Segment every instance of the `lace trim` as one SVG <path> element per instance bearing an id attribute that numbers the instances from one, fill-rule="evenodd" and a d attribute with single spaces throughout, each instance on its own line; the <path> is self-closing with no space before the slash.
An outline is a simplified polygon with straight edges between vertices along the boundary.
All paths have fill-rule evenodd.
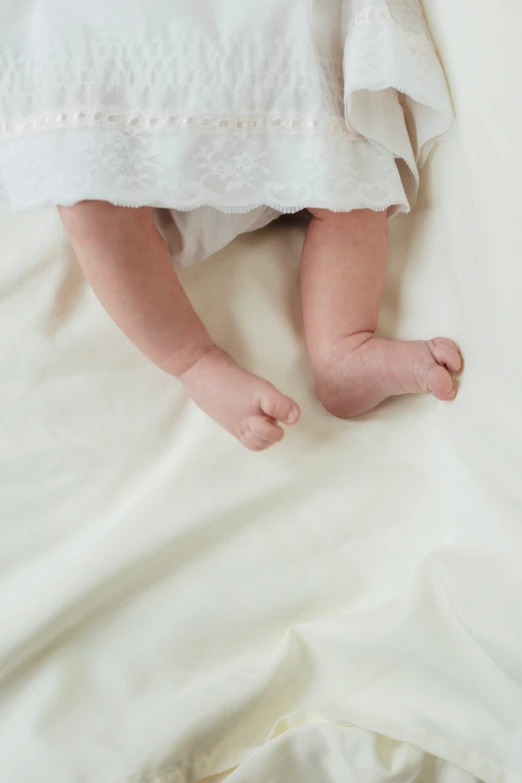
<path id="1" fill-rule="evenodd" d="M 373 10 L 369 10 L 358 14 L 352 21 L 352 26 L 360 26 L 368 24 L 388 22 L 392 19 L 388 10 L 383 10 L 379 11 Z"/>
<path id="2" fill-rule="evenodd" d="M 250 134 L 278 133 L 288 135 L 318 135 L 349 140 L 360 140 L 362 136 L 348 129 L 344 118 L 331 116 L 306 116 L 277 114 L 229 115 L 168 115 L 159 113 L 126 112 L 116 108 L 99 111 L 73 109 L 67 112 L 35 116 L 7 122 L 0 124 L 0 135 L 9 138 L 45 130 L 62 130 L 66 128 L 105 128 L 119 130 L 134 134 L 146 132 L 155 133 L 163 133 L 174 130 L 189 130 L 193 129 L 215 133 L 246 132 Z"/>
<path id="3" fill-rule="evenodd" d="M 15 209 L 30 209 L 53 204 L 66 204 L 89 198 L 127 205 L 145 205 L 185 210 L 208 206 L 231 212 L 247 212 L 260 205 L 270 206 L 280 212 L 290 212 L 311 206 L 342 211 L 365 207 L 384 209 L 391 204 L 408 209 L 408 201 L 395 160 L 391 154 L 377 150 L 365 141 L 354 142 L 320 136 L 254 135 L 246 133 L 183 133 L 175 142 L 166 134 L 129 134 L 120 129 L 106 130 L 92 127 L 81 132 L 43 133 L 11 140 L 0 147 L 0 178 Z"/>
<path id="4" fill-rule="evenodd" d="M 189 206 L 182 203 L 174 205 L 176 207 L 161 205 L 160 208 L 178 211 L 183 213 L 209 207 L 226 215 L 244 215 L 261 208 L 269 208 L 283 215 L 295 215 L 309 208 L 326 210 L 336 213 L 344 213 L 358 209 L 368 208 L 375 212 L 391 212 L 390 217 L 394 217 L 398 214 L 411 211 L 403 202 L 399 195 L 383 203 L 367 205 L 367 202 L 355 197 L 340 204 L 324 199 L 305 201 L 294 207 L 289 207 L 279 202 L 266 199 L 251 202 L 245 207 L 230 207 L 218 199 L 213 199 L 209 196 L 193 202 Z M 150 205 L 150 201 L 124 200 L 118 192 L 108 191 L 95 200 L 105 201 L 116 206 L 135 209 Z M 61 206 L 72 206 L 82 201 L 93 200 L 89 190 L 83 195 L 77 195 L 73 198 L 59 201 Z"/>
<path id="5" fill-rule="evenodd" d="M 357 14 L 351 22 L 351 26 L 355 28 L 360 27 L 385 24 L 393 24 L 396 30 L 407 40 L 409 45 L 413 48 L 427 52 L 432 53 L 434 49 L 434 45 L 426 30 L 423 16 L 419 10 L 409 8 L 409 19 L 402 18 L 407 11 L 394 6 L 391 11 L 388 7 L 384 7 L 380 10 L 370 10 Z"/>

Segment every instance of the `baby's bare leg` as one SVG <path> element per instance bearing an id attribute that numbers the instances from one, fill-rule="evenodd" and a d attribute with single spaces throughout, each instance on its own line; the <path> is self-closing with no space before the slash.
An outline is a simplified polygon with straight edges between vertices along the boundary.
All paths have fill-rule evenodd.
<path id="1" fill-rule="evenodd" d="M 130 209 L 113 206 L 104 202 L 83 202 L 74 206 L 60 208 L 61 216 L 85 275 L 103 306 L 119 327 L 141 351 L 161 368 L 181 381 L 196 404 L 249 448 L 260 451 L 283 438 L 283 431 L 277 422 L 292 424 L 299 419 L 299 409 L 294 402 L 280 393 L 271 384 L 239 368 L 228 355 L 216 347 L 180 285 L 167 248 L 155 226 L 152 208 Z"/>
<path id="2" fill-rule="evenodd" d="M 301 280 L 306 337 L 319 396 L 325 408 L 335 415 L 345 418 L 359 415 L 371 410 L 390 396 L 410 393 L 431 392 L 439 399 L 449 401 L 455 397 L 455 388 L 450 372 L 461 370 L 461 357 L 455 344 L 443 337 L 426 342 L 410 342 L 383 340 L 375 337 L 384 283 L 388 249 L 387 214 L 364 210 L 338 214 L 323 210 L 311 210 L 313 218 L 308 231 L 303 252 Z"/>

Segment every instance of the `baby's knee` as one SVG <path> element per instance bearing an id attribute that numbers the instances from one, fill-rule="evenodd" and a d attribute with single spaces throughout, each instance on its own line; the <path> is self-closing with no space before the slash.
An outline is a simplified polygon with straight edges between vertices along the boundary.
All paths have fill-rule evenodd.
<path id="1" fill-rule="evenodd" d="M 319 208 L 308 208 L 308 212 L 312 215 L 312 217 L 318 220 L 323 221 L 331 220 L 344 213 L 337 213 L 330 210 Z"/>
<path id="2" fill-rule="evenodd" d="M 152 223 L 154 209 L 147 207 L 139 208 L 121 207 L 105 201 L 91 200 L 85 200 L 70 206 L 59 206 L 58 210 L 63 224 L 70 237 L 74 239 L 81 239 L 86 236 L 91 236 L 94 230 L 98 236 L 103 236 L 107 231 L 113 235 L 120 230 L 126 232 L 130 225 L 136 226 L 136 223 L 148 222 Z"/>
<path id="3" fill-rule="evenodd" d="M 85 200 L 69 206 L 58 206 L 58 210 L 63 224 L 68 233 L 73 236 L 81 235 L 84 231 L 90 231 L 94 226 L 98 227 L 105 222 L 112 219 L 118 208 L 108 202 L 103 201 Z"/>
<path id="4" fill-rule="evenodd" d="M 97 200 L 83 200 L 68 206 L 59 205 L 58 210 L 62 218 L 68 219 L 72 218 L 100 216 L 109 214 L 113 214 L 119 210 L 124 209 L 108 202 Z"/>
<path id="5" fill-rule="evenodd" d="M 320 208 L 308 208 L 308 210 L 314 219 L 315 218 L 320 221 L 337 222 L 344 222 L 366 216 L 371 216 L 376 214 L 372 209 L 361 209 L 344 212 L 338 212 Z"/>

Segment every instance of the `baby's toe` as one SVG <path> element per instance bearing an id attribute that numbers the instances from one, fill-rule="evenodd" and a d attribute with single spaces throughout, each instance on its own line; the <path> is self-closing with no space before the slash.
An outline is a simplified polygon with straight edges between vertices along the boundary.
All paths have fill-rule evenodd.
<path id="1" fill-rule="evenodd" d="M 260 406 L 262 411 L 269 417 L 277 421 L 280 421 L 288 425 L 296 424 L 300 416 L 300 410 L 297 404 L 290 398 L 282 394 L 273 387 L 266 390 L 262 395 L 260 399 Z"/>
<path id="2" fill-rule="evenodd" d="M 449 372 L 442 366 L 434 364 L 429 371 L 427 376 L 428 390 L 431 391 L 436 398 L 443 401 L 450 401 L 454 399 L 456 395 L 456 389 L 452 378 Z"/>
<path id="3" fill-rule="evenodd" d="M 441 365 L 445 367 L 451 372 L 459 372 L 462 368 L 462 358 L 459 349 L 453 341 L 445 338 L 436 338 L 429 343 L 430 350 L 437 362 Z"/>
<path id="4" fill-rule="evenodd" d="M 254 451 L 261 451 L 266 449 L 278 442 L 284 437 L 284 433 L 283 429 L 263 415 L 249 417 L 241 429 L 239 436 L 240 441 L 248 448 Z"/>

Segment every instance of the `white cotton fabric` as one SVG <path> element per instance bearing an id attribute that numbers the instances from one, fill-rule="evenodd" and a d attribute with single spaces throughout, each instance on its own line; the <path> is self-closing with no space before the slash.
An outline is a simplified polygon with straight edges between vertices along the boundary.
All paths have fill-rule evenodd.
<path id="1" fill-rule="evenodd" d="M 22 210 L 95 198 L 129 206 L 150 205 L 180 211 L 209 207 L 227 213 L 279 214 L 316 206 L 344 212 L 365 207 L 407 212 L 416 199 L 419 170 L 435 140 L 447 132 L 453 117 L 445 79 L 417 0 L 190 0 L 94 0 L 81 4 L 60 0 L 18 0 L 8 3 L 0 20 L 0 187 L 14 208 Z M 207 225 L 208 209 L 190 221 L 191 232 L 186 234 L 186 220 L 178 219 L 185 245 L 201 244 L 207 255 L 228 242 L 232 224 L 236 235 L 261 222 L 251 217 L 229 219 L 216 234 Z M 200 258 L 182 254 L 177 260 L 183 264 Z M 198 228 L 214 240 L 199 240 Z"/>

